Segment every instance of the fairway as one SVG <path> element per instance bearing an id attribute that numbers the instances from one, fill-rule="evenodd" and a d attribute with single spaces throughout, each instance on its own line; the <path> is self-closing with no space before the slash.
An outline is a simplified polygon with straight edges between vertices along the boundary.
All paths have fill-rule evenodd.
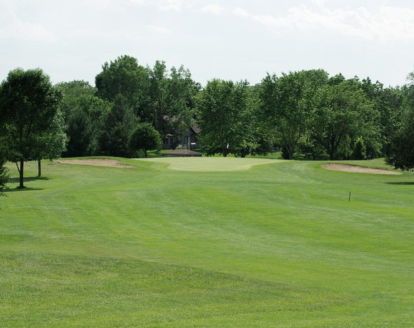
<path id="1" fill-rule="evenodd" d="M 13 174 L 6 197 L 0 197 L 0 327 L 176 327 L 412 327 L 414 320 L 414 174 L 388 175 L 364 174 L 326 170 L 321 166 L 329 162 L 285 161 L 231 158 L 170 158 L 139 160 L 113 158 L 134 168 L 88 166 L 43 162 L 43 178 L 37 179 L 37 162 L 26 163 L 26 190 L 16 189 L 18 178 L 15 165 L 7 164 Z M 381 160 L 350 162 L 354 165 L 386 168 Z"/>
<path id="2" fill-rule="evenodd" d="M 229 157 L 225 158 L 221 157 L 168 157 L 164 158 L 137 159 L 140 161 L 147 161 L 168 164 L 168 169 L 188 171 L 226 171 L 245 170 L 250 168 L 255 165 L 272 164 L 281 161 L 277 160 L 248 158 L 239 158 Z"/>

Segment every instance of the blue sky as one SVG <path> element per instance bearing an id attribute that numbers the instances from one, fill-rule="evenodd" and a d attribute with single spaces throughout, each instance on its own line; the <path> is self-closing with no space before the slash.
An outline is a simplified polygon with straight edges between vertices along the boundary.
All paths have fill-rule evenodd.
<path id="1" fill-rule="evenodd" d="M 407 74 L 414 70 L 414 0 L 347 0 L 301 0 L 281 1 L 259 0 L 252 1 L 242 0 L 73 0 L 0 0 L 0 80 L 5 79 L 9 71 L 17 67 L 26 69 L 40 67 L 49 75 L 54 83 L 82 79 L 94 84 L 94 80 L 104 62 L 113 60 L 122 55 L 137 57 L 139 64 L 152 66 L 156 60 L 164 60 L 168 67 L 182 65 L 190 70 L 194 79 L 203 85 L 212 78 L 237 80 L 246 79 L 252 84 L 259 83 L 267 72 L 274 74 L 305 69 L 325 69 L 331 76 L 342 72 L 348 79 L 356 75 L 362 79 L 368 76 L 374 81 L 378 80 L 386 86 L 405 85 Z"/>

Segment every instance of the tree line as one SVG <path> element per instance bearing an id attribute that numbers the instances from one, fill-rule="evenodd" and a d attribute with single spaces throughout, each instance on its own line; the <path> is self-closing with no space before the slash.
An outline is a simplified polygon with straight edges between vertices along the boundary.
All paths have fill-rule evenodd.
<path id="1" fill-rule="evenodd" d="M 204 87 L 192 79 L 190 71 L 183 67 L 167 69 L 165 62 L 156 61 L 153 67 L 139 65 L 138 60 L 130 56 L 123 56 L 104 64 L 95 79 L 95 86 L 80 80 L 52 85 L 48 76 L 39 69 L 25 71 L 21 69 L 12 70 L 0 86 L 0 193 L 8 176 L 4 166 L 6 160 L 16 163 L 20 178 L 20 186 L 23 187 L 24 161 L 38 160 L 41 175 L 41 160 L 60 157 L 103 156 L 136 157 L 147 156 L 147 150 L 160 149 L 162 140 L 168 134 L 181 135 L 196 123 L 201 129 L 199 137 L 202 150 L 207 156 L 216 154 L 242 156 L 264 154 L 280 149 L 284 158 L 335 159 L 360 159 L 368 157 L 386 157 L 388 163 L 402 169 L 412 169 L 414 164 L 412 140 L 414 121 L 414 73 L 409 74 L 409 83 L 401 87 L 385 87 L 382 83 L 356 77 L 349 79 L 340 74 L 330 76 L 325 70 L 312 70 L 284 73 L 279 76 L 267 74 L 258 85 L 250 85 L 248 81 L 209 80 Z"/>

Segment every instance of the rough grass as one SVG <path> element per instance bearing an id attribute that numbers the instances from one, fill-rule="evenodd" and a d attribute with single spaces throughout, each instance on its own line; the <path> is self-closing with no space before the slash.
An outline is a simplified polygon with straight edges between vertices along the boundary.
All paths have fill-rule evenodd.
<path id="1" fill-rule="evenodd" d="M 414 176 L 410 172 L 399 176 L 368 175 L 329 171 L 320 167 L 324 162 L 286 162 L 254 166 L 249 169 L 225 172 L 181 171 L 167 169 L 168 164 L 146 161 L 122 160 L 124 164 L 137 166 L 130 169 L 51 164 L 44 165 L 44 178 L 36 180 L 36 163 L 28 163 L 26 190 L 15 189 L 18 183 L 14 166 L 9 166 L 14 174 L 6 197 L 0 198 L 0 326 L 9 327 L 368 327 L 411 327 L 414 320 L 414 238 L 413 198 L 414 194 Z M 370 166 L 382 164 L 369 161 Z M 354 164 L 365 165 L 365 160 Z"/>

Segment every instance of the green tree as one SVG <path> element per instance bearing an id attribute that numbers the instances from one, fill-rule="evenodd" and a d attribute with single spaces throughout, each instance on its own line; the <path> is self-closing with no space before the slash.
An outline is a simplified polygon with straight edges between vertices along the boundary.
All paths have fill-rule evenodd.
<path id="1" fill-rule="evenodd" d="M 157 60 L 153 68 L 148 68 L 150 85 L 149 92 L 149 101 L 139 114 L 141 121 L 151 123 L 163 135 L 170 133 L 176 134 L 182 131 L 188 130 L 194 123 L 194 96 L 198 93 L 200 86 L 192 80 L 190 71 L 182 66 L 177 69 L 173 67 L 168 71 L 165 63 Z"/>
<path id="2" fill-rule="evenodd" d="M 1 83 L 0 90 L 0 120 L 5 122 L 6 141 L 9 152 L 9 159 L 16 163 L 19 172 L 20 180 L 20 188 L 24 188 L 24 162 L 33 158 L 36 144 L 36 138 L 44 132 L 49 129 L 57 112 L 61 98 L 60 92 L 55 88 L 51 84 L 48 76 L 44 74 L 42 70 L 38 69 L 24 71 L 23 69 L 17 69 L 10 72 L 6 80 Z"/>
<path id="3" fill-rule="evenodd" d="M 66 115 L 65 118 L 65 131 L 69 139 L 67 149 L 63 154 L 64 157 L 77 157 L 95 155 L 99 155 L 99 145 L 98 138 L 101 133 L 101 129 L 103 124 L 103 119 L 111 109 L 112 104 L 93 95 L 81 93 L 64 93 L 63 100 Z"/>
<path id="4" fill-rule="evenodd" d="M 201 129 L 200 139 L 204 152 L 209 156 L 220 152 L 225 158 L 229 153 L 240 154 L 242 149 L 247 148 L 252 141 L 250 133 L 253 132 L 245 125 L 248 117 L 249 105 L 248 82 L 244 81 L 237 83 L 215 79 L 208 82 L 206 87 L 199 95 L 197 102 L 197 121 Z"/>
<path id="5" fill-rule="evenodd" d="M 103 119 L 103 123 L 99 135 L 99 153 L 102 155 L 106 155 L 124 157 L 129 157 L 130 153 L 127 147 L 128 140 L 137 123 L 137 119 L 129 105 L 125 97 L 120 94 L 115 98 L 111 111 L 107 113 Z"/>
<path id="6" fill-rule="evenodd" d="M 130 56 L 119 56 L 116 60 L 109 62 L 105 62 L 102 68 L 102 72 L 97 75 L 95 79 L 97 90 L 97 95 L 101 98 L 108 101 L 113 102 L 118 94 L 120 94 L 125 97 L 128 104 L 134 111 L 135 115 L 139 115 L 143 107 L 147 105 L 149 94 L 149 74 L 148 69 L 138 64 L 137 59 Z"/>
<path id="7" fill-rule="evenodd" d="M 411 72 L 408 76 L 409 83 L 402 88 L 403 96 L 404 94 L 403 107 L 405 108 L 405 112 L 402 116 L 402 124 L 394 133 L 390 139 L 391 148 L 390 149 L 390 153 L 386 158 L 386 163 L 393 166 L 398 169 L 407 170 L 414 170 L 414 72 Z"/>
<path id="8" fill-rule="evenodd" d="M 60 105 L 60 109 L 63 115 L 65 123 L 72 113 L 72 111 L 79 107 L 79 100 L 83 98 L 87 98 L 91 97 L 96 96 L 97 89 L 92 86 L 88 82 L 81 80 L 74 80 L 74 81 L 59 83 L 54 86 L 61 92 L 63 97 Z"/>
<path id="9" fill-rule="evenodd" d="M 312 107 L 312 100 L 316 89 L 326 84 L 328 80 L 328 74 L 322 70 L 312 70 L 308 71 L 292 72 L 288 74 L 283 73 L 281 77 L 267 75 L 262 81 L 262 86 L 260 95 L 262 106 L 262 122 L 267 125 L 269 130 L 273 130 L 276 137 L 276 141 L 283 147 L 288 159 L 293 159 L 296 147 L 301 139 L 307 133 Z"/>
<path id="10" fill-rule="evenodd" d="M 379 118 L 379 128 L 378 135 L 374 138 L 364 140 L 367 148 L 367 153 L 375 157 L 379 157 L 385 155 L 389 155 L 390 149 L 390 138 L 400 126 L 401 122 L 401 116 L 403 108 L 403 94 L 400 88 L 384 88 L 382 83 L 378 82 L 374 83 L 371 82 L 370 78 L 362 79 L 361 86 L 362 90 L 364 91 L 368 99 L 374 103 L 374 110 L 378 112 Z"/>
<path id="11" fill-rule="evenodd" d="M 36 137 L 34 154 L 32 158 L 38 160 L 38 177 L 42 176 L 41 175 L 41 159 L 47 159 L 51 160 L 59 158 L 66 149 L 68 138 L 65 132 L 65 127 L 64 123 L 63 114 L 59 111 L 58 111 L 48 129 L 44 131 Z"/>
<path id="12" fill-rule="evenodd" d="M 393 166 L 397 169 L 405 170 L 409 171 L 414 169 L 414 110 L 410 110 L 406 115 L 403 126 L 392 136 L 391 141 L 391 154 L 386 157 L 386 163 Z"/>
<path id="13" fill-rule="evenodd" d="M 143 151 L 146 159 L 147 157 L 147 150 L 157 150 L 161 149 L 162 141 L 160 135 L 156 129 L 149 123 L 142 123 L 138 124 L 130 136 L 127 144 L 128 148 L 131 152 Z"/>
<path id="14" fill-rule="evenodd" d="M 377 112 L 373 110 L 373 103 L 369 101 L 363 91 L 352 81 L 346 81 L 339 84 L 329 84 L 322 87 L 316 92 L 311 124 L 312 127 L 311 134 L 316 143 L 325 149 L 331 160 L 338 156 L 339 152 L 349 156 L 351 152 L 351 145 L 352 139 L 358 136 L 369 137 L 377 132 Z"/>
<path id="15" fill-rule="evenodd" d="M 366 158 L 366 149 L 363 138 L 361 137 L 360 137 L 356 139 L 352 153 L 352 158 L 356 160 L 361 160 Z"/>
<path id="16" fill-rule="evenodd" d="M 167 133 L 187 130 L 194 124 L 195 108 L 195 98 L 201 88 L 199 84 L 192 79 L 190 71 L 182 66 L 179 68 L 172 67 L 168 76 L 167 91 L 165 99 L 165 110 L 161 113 L 165 116 L 172 118 L 167 121 L 164 120 L 165 124 L 164 128 L 159 130 L 160 132 Z"/>

